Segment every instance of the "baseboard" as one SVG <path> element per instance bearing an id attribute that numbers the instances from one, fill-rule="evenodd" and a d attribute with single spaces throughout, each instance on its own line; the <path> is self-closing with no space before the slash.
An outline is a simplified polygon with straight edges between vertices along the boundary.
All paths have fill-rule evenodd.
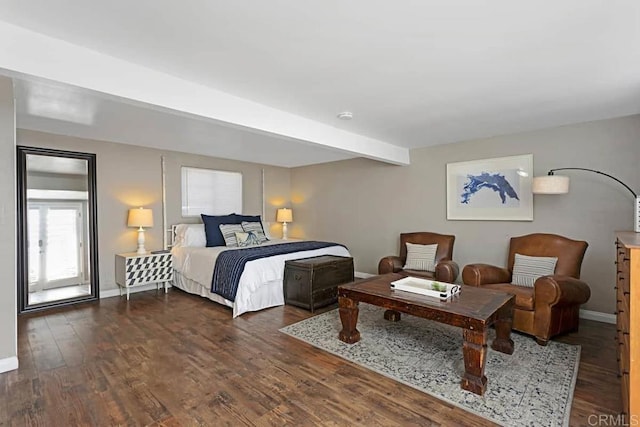
<path id="1" fill-rule="evenodd" d="M 372 274 L 361 272 L 355 271 L 354 274 L 355 277 L 360 278 L 367 278 L 375 276 L 376 275 Z"/>
<path id="2" fill-rule="evenodd" d="M 19 365 L 17 356 L 13 356 L 8 358 L 0 359 L 0 373 L 6 372 L 18 369 Z"/>
<path id="3" fill-rule="evenodd" d="M 613 314 L 605 313 L 594 311 L 581 309 L 579 314 L 580 318 L 606 323 L 612 324 L 616 324 L 616 316 Z"/>
<path id="4" fill-rule="evenodd" d="M 120 288 L 119 288 L 105 290 L 100 292 L 100 299 L 114 297 L 120 297 Z M 130 294 L 144 291 L 153 290 L 157 287 L 155 283 L 144 285 L 130 288 Z M 126 290 L 122 288 L 122 296 L 126 295 Z M 160 285 L 161 290 L 163 289 L 163 285 Z M 168 286 L 171 288 L 171 285 Z"/>

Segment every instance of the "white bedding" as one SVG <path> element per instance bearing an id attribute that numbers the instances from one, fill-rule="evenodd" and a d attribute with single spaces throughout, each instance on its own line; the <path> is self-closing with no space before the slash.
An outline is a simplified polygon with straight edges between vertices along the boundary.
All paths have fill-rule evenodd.
<path id="1" fill-rule="evenodd" d="M 229 301 L 210 291 L 215 262 L 220 252 L 227 250 L 237 250 L 243 248 L 215 247 L 191 247 L 177 246 L 172 249 L 173 259 L 173 265 L 179 279 L 174 281 L 174 285 L 188 292 L 200 295 L 233 308 L 233 314 L 234 318 L 248 311 L 255 311 L 270 307 L 284 304 L 283 287 L 284 264 L 286 260 L 312 257 L 322 255 L 350 256 L 348 250 L 342 246 L 335 246 L 268 257 L 247 262 L 240 278 L 237 294 L 234 302 Z M 291 240 L 273 239 L 261 245 L 269 245 L 283 243 L 291 243 Z"/>

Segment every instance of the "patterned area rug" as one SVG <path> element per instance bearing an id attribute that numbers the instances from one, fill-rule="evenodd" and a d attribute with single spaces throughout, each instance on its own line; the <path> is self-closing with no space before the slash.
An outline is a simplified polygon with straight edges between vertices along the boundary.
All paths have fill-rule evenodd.
<path id="1" fill-rule="evenodd" d="M 509 356 L 489 348 L 485 373 L 488 379 L 487 389 L 483 397 L 460 389 L 460 378 L 464 370 L 461 329 L 403 314 L 400 322 L 390 322 L 383 319 L 384 309 L 361 303 L 357 327 L 361 334 L 361 341 L 350 346 L 337 339 L 341 326 L 338 311 L 334 310 L 280 329 L 284 333 L 339 356 L 504 426 L 568 426 L 580 355 L 580 347 L 551 341 L 546 347 L 537 345 L 533 338 L 512 333 L 515 346 L 514 354 Z M 489 343 L 493 340 L 495 333 L 493 329 L 489 332 Z"/>

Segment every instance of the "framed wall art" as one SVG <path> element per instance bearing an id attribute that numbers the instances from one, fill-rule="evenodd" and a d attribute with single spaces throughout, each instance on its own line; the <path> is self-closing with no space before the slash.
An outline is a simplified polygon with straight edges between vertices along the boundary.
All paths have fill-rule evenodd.
<path id="1" fill-rule="evenodd" d="M 533 221 L 533 198 L 532 189 L 533 157 L 532 153 L 524 155 L 451 163 L 447 163 L 447 220 L 488 220 L 511 221 Z"/>

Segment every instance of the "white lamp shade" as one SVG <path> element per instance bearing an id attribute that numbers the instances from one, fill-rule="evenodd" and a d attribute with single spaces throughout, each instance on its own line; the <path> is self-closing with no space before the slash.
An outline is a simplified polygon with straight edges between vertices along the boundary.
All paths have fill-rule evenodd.
<path id="1" fill-rule="evenodd" d="M 560 175 L 548 175 L 546 176 L 534 177 L 532 187 L 532 192 L 535 194 L 566 194 L 569 190 L 569 177 Z"/>
<path id="2" fill-rule="evenodd" d="M 146 209 L 142 208 L 130 209 L 128 213 L 128 221 L 127 223 L 129 227 L 153 227 L 153 211 L 150 209 Z"/>
<path id="3" fill-rule="evenodd" d="M 287 208 L 281 208 L 277 210 L 277 214 L 276 221 L 279 222 L 288 222 L 286 223 L 292 222 L 292 210 Z"/>

